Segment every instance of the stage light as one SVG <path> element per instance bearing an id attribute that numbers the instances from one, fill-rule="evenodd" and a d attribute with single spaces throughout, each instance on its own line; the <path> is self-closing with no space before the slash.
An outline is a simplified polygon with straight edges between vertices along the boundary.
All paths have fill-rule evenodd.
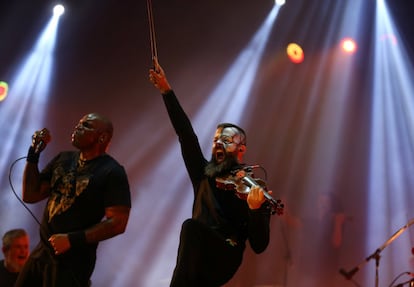
<path id="1" fill-rule="evenodd" d="M 378 1 L 376 7 L 375 26 L 372 45 L 372 98 L 370 126 L 369 167 L 367 191 L 369 205 L 366 210 L 367 232 L 365 239 L 367 249 L 375 250 L 378 245 L 378 239 L 381 238 L 385 241 L 391 235 L 390 231 L 398 225 L 402 225 L 410 219 L 410 215 L 404 210 L 410 210 L 412 201 L 411 192 L 414 183 L 412 175 L 414 168 L 412 164 L 413 152 L 413 139 L 412 135 L 414 103 L 412 96 L 414 92 L 414 87 L 412 80 L 414 70 L 407 50 L 403 42 L 391 13 L 385 1 Z M 393 278 L 395 270 L 402 269 L 412 260 L 411 248 L 412 244 L 409 236 L 403 236 L 398 239 L 398 248 L 391 247 L 387 254 L 387 258 L 381 275 L 382 278 Z M 370 267 L 368 277 L 374 275 L 375 269 Z M 382 210 L 382 216 L 378 216 L 378 210 Z"/>
<path id="2" fill-rule="evenodd" d="M 45 118 L 48 113 L 48 98 L 50 95 L 50 87 L 54 76 L 53 72 L 54 50 L 59 19 L 59 17 L 53 14 L 38 35 L 35 42 L 27 51 L 27 53 L 21 57 L 21 61 L 15 64 L 14 70 L 10 77 L 9 83 L 0 82 L 1 97 L 2 101 L 7 95 L 7 101 L 2 102 L 0 106 L 0 133 L 5 139 L 2 144 L 2 155 L 0 158 L 0 174 L 7 174 L 11 163 L 16 159 L 22 156 L 22 152 L 27 149 L 27 138 L 36 130 L 45 125 Z M 19 225 L 24 224 L 25 218 L 20 218 L 16 215 L 20 214 L 20 202 L 16 201 L 16 198 L 5 192 L 0 192 L 0 200 L 3 204 L 0 210 L 0 217 L 4 222 L 8 222 L 13 225 Z M 18 165 L 14 171 L 15 177 L 13 182 L 21 182 L 21 176 L 23 173 L 23 165 Z M 0 186 L 1 190 L 6 190 L 6 177 L 0 177 Z"/>
<path id="3" fill-rule="evenodd" d="M 300 45 L 299 45 L 295 43 L 290 43 L 287 47 L 286 51 L 289 58 L 292 62 L 298 64 L 304 61 L 304 54 L 303 50 Z"/>
<path id="4" fill-rule="evenodd" d="M 388 34 L 382 34 L 384 35 L 380 36 L 380 40 L 384 42 L 388 42 L 392 44 L 393 45 L 397 45 L 398 43 L 397 39 L 395 35 L 395 34 L 390 33 Z"/>
<path id="5" fill-rule="evenodd" d="M 282 6 L 287 2 L 284 0 L 275 0 L 275 4 L 281 6 Z"/>
<path id="6" fill-rule="evenodd" d="M 58 17 L 62 15 L 63 13 L 64 15 L 64 10 L 65 10 L 63 5 L 59 4 L 55 6 L 54 5 L 53 12 L 54 16 L 57 16 Z"/>
<path id="7" fill-rule="evenodd" d="M 199 107 L 192 119 L 194 129 L 214 132 L 218 122 L 227 122 L 242 123 L 251 108 L 251 102 L 254 96 L 252 92 L 257 75 L 261 73 L 260 64 L 272 31 L 273 26 L 279 11 L 279 6 L 274 5 L 262 24 L 244 48 L 231 64 L 221 80 Z M 129 286 L 134 283 L 122 282 L 122 280 L 130 280 L 135 277 L 137 270 L 148 270 L 140 279 L 140 286 L 168 286 L 169 277 L 172 272 L 171 267 L 175 265 L 176 249 L 178 236 L 166 236 L 160 240 L 158 228 L 150 228 L 145 231 L 146 236 L 142 238 L 143 242 L 139 243 L 134 239 L 135 245 L 131 247 L 134 253 L 139 254 L 145 258 L 152 258 L 151 266 L 145 261 L 137 263 L 133 256 L 123 259 L 124 264 L 135 268 L 125 268 L 123 275 L 118 277 L 115 286 Z M 181 198 L 179 205 L 173 207 L 173 211 L 168 213 L 179 220 L 163 231 L 176 232 L 180 227 L 182 218 L 186 217 L 192 206 L 192 197 L 185 195 L 192 192 L 184 166 L 182 167 L 169 182 L 165 182 L 166 186 L 158 185 L 160 182 L 149 180 L 145 183 L 139 183 L 143 189 L 153 190 L 154 188 L 162 190 L 170 186 L 169 194 L 175 198 Z M 179 147 L 175 143 L 163 153 L 157 155 L 160 159 L 154 161 L 156 165 L 152 169 L 155 174 L 163 174 L 169 170 L 177 167 L 177 161 L 181 162 Z M 202 133 L 198 138 L 203 150 L 211 150 L 211 133 Z M 142 145 L 140 150 L 129 156 L 130 162 L 125 162 L 126 166 L 139 162 L 139 158 L 146 154 L 147 150 Z M 161 217 L 154 217 L 151 225 L 162 226 L 166 220 Z M 158 207 L 162 210 L 170 210 L 172 206 L 169 201 L 162 201 Z M 133 235 L 143 231 L 138 227 L 142 224 L 138 224 L 128 231 Z M 163 241 L 155 253 L 149 246 L 159 240 Z M 149 206 L 143 206 L 136 209 L 143 213 L 150 212 L 153 207 Z M 111 262 L 106 262 L 107 266 L 103 266 L 102 272 L 110 267 Z M 141 196 L 138 201 L 147 202 Z M 99 267 L 95 271 L 95 275 L 100 273 Z M 107 242 L 111 245 L 116 242 Z M 130 143 L 135 146 L 134 141 Z M 230 103 L 238 103 L 234 105 Z M 155 184 L 159 186 L 151 186 Z"/>
<path id="8" fill-rule="evenodd" d="M 355 53 L 357 49 L 357 45 L 355 41 L 353 39 L 349 38 L 346 38 L 342 40 L 341 45 L 343 51 L 350 54 Z"/>
<path id="9" fill-rule="evenodd" d="M 4 100 L 7 96 L 8 90 L 8 84 L 6 82 L 2 81 L 0 81 L 0 102 Z"/>

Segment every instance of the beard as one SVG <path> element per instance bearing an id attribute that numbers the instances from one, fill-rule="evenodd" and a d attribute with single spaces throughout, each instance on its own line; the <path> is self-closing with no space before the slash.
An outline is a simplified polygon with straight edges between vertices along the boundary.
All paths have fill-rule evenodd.
<path id="1" fill-rule="evenodd" d="M 211 178 L 218 176 L 222 176 L 227 174 L 236 167 L 240 165 L 236 157 L 232 155 L 227 154 L 225 158 L 222 162 L 218 163 L 217 162 L 213 154 L 210 160 L 206 166 L 204 171 L 205 175 Z"/>

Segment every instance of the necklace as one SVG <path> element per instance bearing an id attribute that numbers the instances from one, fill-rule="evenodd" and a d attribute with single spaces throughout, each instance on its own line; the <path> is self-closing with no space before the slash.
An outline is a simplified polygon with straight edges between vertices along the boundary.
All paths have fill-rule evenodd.
<path id="1" fill-rule="evenodd" d="M 83 168 L 87 163 L 87 160 L 82 160 L 80 157 L 78 160 L 78 166 L 79 168 Z"/>

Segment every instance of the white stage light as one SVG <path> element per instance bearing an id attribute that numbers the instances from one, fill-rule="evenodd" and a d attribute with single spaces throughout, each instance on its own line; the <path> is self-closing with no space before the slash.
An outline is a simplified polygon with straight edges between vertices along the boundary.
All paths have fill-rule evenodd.
<path id="1" fill-rule="evenodd" d="M 57 4 L 59 5 L 54 6 L 53 10 L 53 14 L 58 17 L 62 15 L 64 13 L 64 9 L 65 10 L 63 5 Z"/>

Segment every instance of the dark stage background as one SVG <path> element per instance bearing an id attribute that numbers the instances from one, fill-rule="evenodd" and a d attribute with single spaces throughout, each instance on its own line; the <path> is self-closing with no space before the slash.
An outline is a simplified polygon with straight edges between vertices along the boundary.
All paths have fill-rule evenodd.
<path id="1" fill-rule="evenodd" d="M 370 134 L 372 107 L 372 58 L 375 12 L 375 0 L 288 0 L 277 16 L 254 78 L 246 108 L 238 123 L 246 129 L 248 137 L 247 162 L 264 166 L 268 177 L 267 186 L 286 203 L 286 215 L 272 218 L 272 239 L 268 249 L 261 255 L 253 255 L 248 246 L 242 267 L 226 287 L 317 286 L 312 280 L 318 277 L 334 277 L 334 286 L 354 286 L 353 282 L 344 279 L 336 270 L 352 268 L 383 243 L 402 225 L 413 216 L 411 181 L 398 191 L 405 200 L 403 205 L 393 205 L 391 210 L 375 209 L 369 195 L 369 155 L 372 149 Z M 59 22 L 47 109 L 25 121 L 50 130 L 53 138 L 40 160 L 41 167 L 60 150 L 71 149 L 70 138 L 73 127 L 84 114 L 95 111 L 106 115 L 114 121 L 115 132 L 110 152 L 128 171 L 134 203 L 126 233 L 100 244 L 97 264 L 92 280 L 94 286 L 156 287 L 168 285 L 175 263 L 180 227 L 183 220 L 191 215 L 192 194 L 175 135 L 158 92 L 148 81 L 148 69 L 152 67 L 146 1 L 127 0 L 67 0 L 65 13 Z M 274 5 L 273 1 L 195 0 L 153 0 L 153 8 L 159 60 L 182 104 L 191 118 L 196 118 L 210 95 L 260 27 Z M 10 82 L 50 17 L 52 1 L 30 0 L 13 0 L 2 4 L 0 23 L 0 80 Z M 9 101 L 16 96 L 11 93 L 0 105 L 3 143 L 13 141 L 13 150 L 0 150 L 4 163 L 0 180 L 0 232 L 17 227 L 26 228 L 30 233 L 33 247 L 38 239 L 38 226 L 14 195 L 8 180 L 10 164 L 19 157 L 25 156 L 33 131 L 21 126 L 17 139 L 8 137 L 16 119 L 4 116 Z M 346 81 L 331 82 L 330 69 L 318 70 L 342 36 L 331 32 L 336 30 L 334 17 L 340 17 L 347 4 L 362 1 L 364 10 L 358 36 L 359 45 L 352 71 L 352 86 L 348 86 L 346 104 L 328 105 Z M 319 261 L 330 249 L 313 241 L 319 227 L 313 220 L 318 211 L 317 197 L 321 190 L 335 195 L 345 219 L 342 242 L 329 271 Z M 400 272 L 413 271 L 410 231 L 403 234 L 404 244 L 395 241 L 381 259 L 380 286 L 387 286 Z M 414 45 L 414 5 L 412 0 L 392 0 L 388 4 L 401 37 L 400 45 L 406 48 L 411 62 Z M 216 118 L 209 117 L 195 125 L 208 159 L 215 123 L 227 121 L 231 115 L 224 113 Z M 289 42 L 298 42 L 305 48 L 305 62 L 300 65 L 291 63 L 284 52 Z M 374 262 L 369 260 L 354 277 L 363 286 L 374 286 Z M 21 191 L 20 179 L 23 162 L 18 162 L 11 177 L 17 193 Z M 215 102 L 217 109 L 223 109 L 234 94 L 222 94 Z M 385 232 L 371 233 L 371 217 L 376 214 L 379 226 L 384 225 Z M 39 219 L 44 203 L 29 206 Z M 331 125 L 341 113 L 344 119 L 340 130 Z M 302 266 L 318 267 L 313 272 Z M 407 166 L 414 159 L 407 157 Z M 397 191 L 389 190 L 390 198 Z"/>

